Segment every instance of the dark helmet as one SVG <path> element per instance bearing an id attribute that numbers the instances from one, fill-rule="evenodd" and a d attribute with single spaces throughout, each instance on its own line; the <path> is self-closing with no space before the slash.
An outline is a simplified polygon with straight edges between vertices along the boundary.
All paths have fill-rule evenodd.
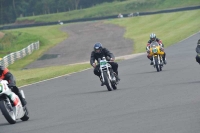
<path id="1" fill-rule="evenodd" d="M 200 65 L 200 55 L 198 53 L 196 57 L 196 63 L 197 61 Z"/>
<path id="2" fill-rule="evenodd" d="M 98 42 L 99 43 L 95 43 L 94 48 L 95 53 L 101 53 L 102 48 L 102 44 Z"/>
<path id="3" fill-rule="evenodd" d="M 197 42 L 197 45 L 200 45 L 200 38 Z"/>
<path id="4" fill-rule="evenodd" d="M 150 35 L 150 40 L 152 41 L 156 40 L 156 34 L 152 33 Z"/>

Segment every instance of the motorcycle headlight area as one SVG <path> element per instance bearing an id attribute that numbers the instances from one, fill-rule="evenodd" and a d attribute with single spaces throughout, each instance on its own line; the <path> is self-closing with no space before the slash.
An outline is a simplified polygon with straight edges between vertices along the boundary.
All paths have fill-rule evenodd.
<path id="1" fill-rule="evenodd" d="M 157 48 L 153 48 L 152 51 L 153 53 L 157 53 L 158 52 Z"/>
<path id="2" fill-rule="evenodd" d="M 107 64 L 107 62 L 105 61 L 100 61 L 100 65 L 103 66 Z"/>

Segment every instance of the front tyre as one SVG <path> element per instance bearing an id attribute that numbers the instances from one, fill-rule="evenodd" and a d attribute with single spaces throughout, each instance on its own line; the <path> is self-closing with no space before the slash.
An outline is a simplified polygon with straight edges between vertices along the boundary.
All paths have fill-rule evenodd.
<path id="1" fill-rule="evenodd" d="M 160 70 L 160 66 L 158 62 L 158 56 L 155 56 L 154 58 L 155 62 L 155 66 L 158 73 Z"/>
<path id="2" fill-rule="evenodd" d="M 7 101 L 2 100 L 1 102 L 0 100 L 0 105 L 1 111 L 7 121 L 11 124 L 15 124 L 16 122 L 16 118 L 14 112 L 15 111 L 11 111 L 8 106 L 12 106 L 10 105 L 9 105 L 5 102 Z"/>
<path id="3" fill-rule="evenodd" d="M 111 83 L 113 90 L 116 90 L 117 89 L 117 85 L 116 81 L 117 83 L 117 78 L 115 73 L 114 73 L 112 69 L 110 71 L 111 78 L 115 78 L 115 80 L 111 82 Z"/>
<path id="4" fill-rule="evenodd" d="M 160 56 L 160 60 L 161 64 L 159 64 L 160 71 L 162 71 L 163 63 L 162 56 Z"/>
<path id="5" fill-rule="evenodd" d="M 108 91 L 112 91 L 112 85 L 109 79 L 108 75 L 106 71 L 103 72 L 104 79 L 104 83 L 106 86 L 108 90 Z"/>

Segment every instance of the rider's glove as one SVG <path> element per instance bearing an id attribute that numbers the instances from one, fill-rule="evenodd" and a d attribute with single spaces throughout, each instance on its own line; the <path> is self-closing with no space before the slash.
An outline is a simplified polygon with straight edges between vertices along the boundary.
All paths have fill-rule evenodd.
<path id="1" fill-rule="evenodd" d="M 96 67 L 96 63 L 94 63 L 91 65 L 95 68 Z"/>
<path id="2" fill-rule="evenodd" d="M 114 59 L 112 58 L 110 58 L 110 61 L 114 61 Z"/>

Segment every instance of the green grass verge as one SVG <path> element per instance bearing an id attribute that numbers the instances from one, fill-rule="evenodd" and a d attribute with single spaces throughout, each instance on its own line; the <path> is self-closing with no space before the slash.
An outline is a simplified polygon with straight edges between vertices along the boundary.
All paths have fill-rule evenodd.
<path id="1" fill-rule="evenodd" d="M 200 5 L 200 1 L 198 0 L 151 0 L 125 0 L 127 1 L 119 2 L 105 3 L 93 6 L 94 7 L 83 9 L 70 11 L 66 12 L 50 14 L 34 16 L 20 18 L 16 18 L 18 22 L 26 20 L 30 21 L 41 22 L 55 22 L 59 20 L 63 20 L 62 21 L 77 19 L 86 18 L 103 17 L 112 15 L 116 15 L 120 13 L 125 14 L 126 12 L 126 14 L 139 11 L 139 12 L 156 11 L 166 9 L 177 8 L 189 6 L 193 6 Z"/>
<path id="2" fill-rule="evenodd" d="M 58 76 L 63 75 L 69 74 L 73 72 L 78 72 L 80 71 L 91 67 L 89 63 L 85 64 L 72 65 L 62 66 L 57 66 L 42 68 L 31 69 L 23 70 L 18 71 L 12 70 L 12 72 L 17 80 L 17 85 L 20 86 L 21 86 L 37 82 L 47 79 L 54 78 Z"/>
<path id="3" fill-rule="evenodd" d="M 15 63 L 9 66 L 9 68 L 15 70 L 19 70 L 23 68 L 27 65 L 34 61 L 39 57 L 46 51 L 59 43 L 64 40 L 68 37 L 67 33 L 60 31 L 60 27 L 62 26 L 57 25 L 55 26 L 46 26 L 40 27 L 26 28 L 11 30 L 6 30 L 5 33 L 8 34 L 12 34 L 13 36 L 16 34 L 21 34 L 21 36 L 15 36 L 15 40 L 11 46 L 7 48 L 9 52 L 10 51 L 13 50 L 13 45 L 15 45 L 17 46 L 15 50 L 16 51 L 18 51 L 32 43 L 38 41 L 40 41 L 40 49 L 36 51 L 35 51 L 30 55 L 26 57 L 21 60 L 16 61 Z M 8 41 L 4 43 L 11 43 Z"/>
<path id="4" fill-rule="evenodd" d="M 200 20 L 199 13 L 200 15 L 200 10 L 194 10 L 192 11 L 188 11 L 172 13 L 159 14 L 155 15 L 143 16 L 131 18 L 115 19 L 111 20 L 106 23 L 109 23 L 116 24 L 125 28 L 126 32 L 124 36 L 126 38 L 132 39 L 134 43 L 133 45 L 134 49 L 133 53 L 138 53 L 143 52 L 145 51 L 145 47 L 149 38 L 150 33 L 155 33 L 159 39 L 160 38 L 165 46 L 165 47 L 169 46 L 179 41 L 180 41 L 189 36 L 200 31 L 200 23 L 199 25 Z"/>

